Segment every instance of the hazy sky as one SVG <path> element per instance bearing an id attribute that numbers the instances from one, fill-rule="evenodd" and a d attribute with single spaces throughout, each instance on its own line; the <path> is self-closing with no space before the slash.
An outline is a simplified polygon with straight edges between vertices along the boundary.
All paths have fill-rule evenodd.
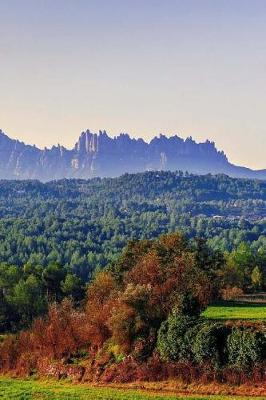
<path id="1" fill-rule="evenodd" d="M 219 148 L 224 150 L 232 162 L 256 168 L 266 167 L 266 0 L 153 0 L 0 0 L 0 127 L 10 136 L 41 147 L 59 143 L 71 148 L 81 131 L 89 128 L 93 130 L 106 129 L 112 136 L 122 131 L 148 140 L 159 132 L 169 135 L 176 133 L 183 137 L 192 135 L 198 141 L 213 139 Z"/>

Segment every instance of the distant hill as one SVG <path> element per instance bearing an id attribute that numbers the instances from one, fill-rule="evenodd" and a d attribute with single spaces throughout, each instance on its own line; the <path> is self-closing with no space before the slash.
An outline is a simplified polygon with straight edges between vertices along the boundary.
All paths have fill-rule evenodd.
<path id="1" fill-rule="evenodd" d="M 197 174 L 204 174 L 208 173 L 217 174 L 222 173 L 234 177 L 262 179 L 266 179 L 266 170 L 253 170 L 231 164 L 223 151 L 218 151 L 214 142 L 207 141 L 203 143 L 196 143 L 191 137 L 184 140 L 176 135 L 169 138 L 163 135 L 154 138 L 148 143 L 141 139 L 134 139 L 125 133 L 113 138 L 109 137 L 105 131 L 101 131 L 97 134 L 87 131 L 82 133 L 73 149 L 67 149 L 60 145 L 51 148 L 40 149 L 35 146 L 27 145 L 20 141 L 11 139 L 0 130 L 0 179 L 37 179 L 44 181 L 67 178 L 117 177 L 125 173 L 133 173 L 156 170 L 179 170 Z"/>
<path id="2" fill-rule="evenodd" d="M 200 176 L 166 171 L 156 172 L 152 171 L 138 174 L 126 174 L 117 178 L 96 178 L 87 180 L 77 179 L 69 180 L 65 179 L 46 183 L 32 180 L 22 181 L 8 180 L 0 180 L 0 263 L 23 266 L 27 264 L 46 267 L 52 261 L 72 270 L 86 280 L 90 277 L 95 268 L 102 267 L 113 262 L 121 252 L 129 239 L 153 239 L 164 233 L 182 231 L 188 238 L 197 237 L 206 238 L 213 249 L 232 250 L 244 241 L 251 244 L 253 250 L 266 255 L 266 181 L 233 178 L 223 175 L 214 176 L 210 175 Z"/>

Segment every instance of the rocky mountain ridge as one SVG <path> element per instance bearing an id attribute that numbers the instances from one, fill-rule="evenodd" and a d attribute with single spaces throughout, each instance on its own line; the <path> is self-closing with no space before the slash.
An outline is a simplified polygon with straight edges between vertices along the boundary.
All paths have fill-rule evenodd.
<path id="1" fill-rule="evenodd" d="M 109 137 L 105 130 L 96 134 L 89 131 L 83 131 L 73 149 L 68 149 L 60 145 L 49 148 L 41 149 L 10 138 L 0 130 L 0 179 L 38 179 L 42 181 L 47 181 L 56 179 L 69 178 L 113 177 L 126 173 L 135 173 L 150 170 L 181 170 L 197 174 L 203 174 L 210 173 L 215 174 L 222 173 L 235 177 L 266 179 L 266 170 L 252 170 L 248 168 L 236 166 L 230 163 L 223 151 L 218 151 L 214 143 L 208 140 L 203 143 L 197 143 L 190 137 L 184 140 L 176 135 L 169 138 L 163 135 L 154 138 L 148 143 L 141 139 L 135 139 L 126 134 L 121 134 L 113 138 Z"/>

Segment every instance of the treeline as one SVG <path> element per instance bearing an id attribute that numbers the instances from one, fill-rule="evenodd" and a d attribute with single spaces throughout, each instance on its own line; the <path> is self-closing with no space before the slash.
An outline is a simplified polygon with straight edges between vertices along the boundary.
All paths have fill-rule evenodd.
<path id="1" fill-rule="evenodd" d="M 0 181 L 0 262 L 21 267 L 28 265 L 46 267 L 51 263 L 57 263 L 86 281 L 90 279 L 95 268 L 103 267 L 115 261 L 128 241 L 132 239 L 153 239 L 164 233 L 174 232 L 180 230 L 188 237 L 203 237 L 207 239 L 210 246 L 223 251 L 231 251 L 244 241 L 251 245 L 252 252 L 266 252 L 266 182 L 230 178 L 226 176 L 195 176 L 176 172 L 148 172 L 143 174 L 127 175 L 114 179 L 64 180 L 43 184 L 37 181 Z"/>
<path id="2" fill-rule="evenodd" d="M 33 319 L 46 313 L 50 304 L 55 301 L 60 302 L 66 297 L 71 297 L 75 305 L 79 305 L 85 298 L 87 283 L 73 272 L 70 267 L 62 266 L 56 263 L 50 263 L 46 266 L 27 264 L 22 267 L 18 266 L 10 266 L 3 263 L 0 266 L 0 332 L 12 332 L 28 327 Z M 244 242 L 231 252 L 223 252 L 211 249 L 205 239 L 188 239 L 187 244 L 197 252 L 198 261 L 210 275 L 214 263 L 219 264 L 219 268 L 216 272 L 219 282 L 217 286 L 216 297 L 228 300 L 238 297 L 245 293 L 255 293 L 266 289 L 266 253 L 252 250 L 251 246 Z M 126 253 L 142 246 L 149 248 L 153 242 L 148 240 L 139 241 L 133 240 L 128 243 Z M 122 262 L 120 257 L 116 262 L 110 263 L 107 269 L 113 268 Z M 210 256 L 215 254 L 215 262 Z M 125 264 L 129 263 L 126 259 Z"/>
<path id="3" fill-rule="evenodd" d="M 218 297 L 224 284 L 225 266 L 226 262 L 219 251 L 212 250 L 201 240 L 189 242 L 180 233 L 161 236 L 159 239 L 152 241 L 146 240 L 130 242 L 116 263 L 102 271 L 98 271 L 88 286 L 85 300 L 76 307 L 72 300 L 65 299 L 60 303 L 51 303 L 47 316 L 35 319 L 32 327 L 17 334 L 6 336 L 0 347 L 0 371 L 24 375 L 39 374 L 52 374 L 59 377 L 74 373 L 79 379 L 103 381 L 155 380 L 178 376 L 188 380 L 201 378 L 238 383 L 246 381 L 263 381 L 265 370 L 266 346 L 265 323 L 224 323 L 211 322 L 199 317 L 207 305 Z"/>
<path id="4" fill-rule="evenodd" d="M 17 266 L 9 266 L 5 264 L 0 264 L 0 333 L 16 331 L 29 326 L 36 317 L 46 314 L 48 309 L 48 305 L 54 302 L 61 302 L 64 297 L 71 297 L 76 305 L 85 297 L 85 284 L 81 279 L 65 268 L 55 263 L 50 263 L 47 267 L 43 268 L 39 266 L 26 265 L 22 268 Z"/>

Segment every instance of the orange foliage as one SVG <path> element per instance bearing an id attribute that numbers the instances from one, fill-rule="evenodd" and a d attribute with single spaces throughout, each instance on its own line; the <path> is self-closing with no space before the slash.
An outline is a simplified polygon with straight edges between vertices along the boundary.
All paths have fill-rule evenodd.
<path id="1" fill-rule="evenodd" d="M 88 291 L 86 309 L 86 315 L 88 322 L 88 338 L 92 347 L 100 348 L 105 341 L 111 336 L 111 333 L 107 323 L 112 313 L 112 310 L 117 306 L 118 287 L 114 278 L 109 272 L 104 271 L 97 274 L 94 280 L 90 285 Z"/>
<path id="2" fill-rule="evenodd" d="M 39 320 L 33 325 L 32 332 L 32 337 L 35 348 L 40 349 L 43 354 L 49 357 L 57 359 L 63 357 L 69 357 L 71 354 L 88 345 L 88 327 L 85 320 L 85 313 L 75 310 L 71 301 L 66 298 L 60 305 L 54 304 L 50 307 L 47 320 L 45 321 Z"/>
<path id="3" fill-rule="evenodd" d="M 120 346 L 123 352 L 129 353 L 132 345 L 134 341 L 139 335 L 143 335 L 149 331 L 149 317 L 148 312 L 150 288 L 149 286 L 141 285 L 134 286 L 133 284 L 129 284 L 121 294 L 118 301 L 117 306 L 113 311 L 108 321 L 108 325 L 112 334 L 112 341 Z"/>
<path id="4" fill-rule="evenodd" d="M 228 287 L 221 289 L 221 295 L 223 300 L 234 300 L 242 296 L 243 296 L 244 293 L 242 289 L 237 287 Z"/>
<path id="5" fill-rule="evenodd" d="M 87 327 L 84 313 L 75 310 L 71 301 L 66 298 L 60 305 L 54 304 L 50 306 L 48 315 L 46 319 L 39 319 L 34 322 L 32 329 L 20 333 L 17 337 L 11 336 L 6 339 L 0 349 L 0 365 L 2 370 L 9 370 L 16 369 L 21 372 L 32 369 L 36 367 L 40 357 L 46 357 L 50 359 L 68 359 L 74 353 L 88 345 L 88 339 Z"/>
<path id="6" fill-rule="evenodd" d="M 19 353 L 18 352 L 18 345 L 17 341 L 15 337 L 11 335 L 10 335 L 5 338 L 5 339 L 3 343 L 0 348 L 0 370 L 4 372 L 11 370 L 15 367 L 17 358 L 18 358 Z"/>
<path id="7" fill-rule="evenodd" d="M 184 239 L 176 234 L 161 237 L 155 244 L 152 250 L 141 258 L 131 270 L 125 275 L 124 280 L 125 284 L 131 283 L 145 285 L 149 285 L 151 289 L 149 299 L 150 310 L 154 313 L 156 311 L 159 318 L 165 318 L 172 309 L 179 304 L 177 300 L 180 294 L 189 293 L 197 298 L 202 307 L 206 306 L 209 302 L 212 295 L 212 284 L 205 273 L 198 268 L 196 264 L 194 255 L 185 245 Z"/>

